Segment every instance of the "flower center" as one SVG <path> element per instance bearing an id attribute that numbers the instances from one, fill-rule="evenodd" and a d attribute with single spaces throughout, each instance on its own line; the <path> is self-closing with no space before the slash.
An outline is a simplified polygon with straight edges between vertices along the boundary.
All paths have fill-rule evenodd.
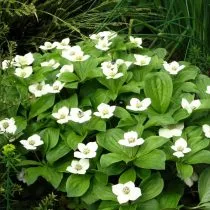
<path id="1" fill-rule="evenodd" d="M 145 60 L 141 60 L 141 64 L 143 65 L 147 63 L 146 62 Z"/>
<path id="2" fill-rule="evenodd" d="M 66 115 L 65 114 L 61 114 L 60 117 L 60 119 L 65 119 L 66 117 Z"/>
<path id="3" fill-rule="evenodd" d="M 90 149 L 88 148 L 84 148 L 83 153 L 84 154 L 86 155 L 90 153 Z"/>
<path id="4" fill-rule="evenodd" d="M 23 77 L 27 76 L 26 75 L 26 72 L 21 72 L 20 76 Z"/>
<path id="5" fill-rule="evenodd" d="M 129 137 L 131 138 L 128 138 L 128 142 L 131 143 L 133 143 L 137 140 L 133 137 Z"/>
<path id="6" fill-rule="evenodd" d="M 177 152 L 178 151 L 182 152 L 184 149 L 184 147 L 182 146 L 178 146 L 177 148 Z"/>
<path id="7" fill-rule="evenodd" d="M 104 109 L 102 112 L 103 115 L 105 115 L 109 114 L 109 110 L 108 109 Z"/>
<path id="8" fill-rule="evenodd" d="M 55 86 L 53 86 L 54 91 L 55 90 L 59 90 L 59 86 L 57 85 Z"/>
<path id="9" fill-rule="evenodd" d="M 43 87 L 41 84 L 38 84 L 36 87 L 37 90 L 41 91 Z"/>
<path id="10" fill-rule="evenodd" d="M 138 108 L 142 107 L 142 103 L 141 102 L 137 102 L 139 103 L 136 103 L 136 108 Z"/>
<path id="11" fill-rule="evenodd" d="M 127 186 L 123 188 L 123 193 L 126 194 L 126 195 L 130 193 L 130 191 L 129 186 L 128 188 Z"/>
<path id="12" fill-rule="evenodd" d="M 79 111 L 77 115 L 79 117 L 77 118 L 81 118 L 84 117 L 84 113 L 81 111 Z"/>
<path id="13" fill-rule="evenodd" d="M 34 140 L 30 140 L 28 141 L 29 145 L 34 145 L 35 143 L 35 141 Z"/>
<path id="14" fill-rule="evenodd" d="M 5 129 L 9 127 L 9 123 L 8 122 L 4 122 L 3 124 L 3 128 L 5 128 Z"/>
<path id="15" fill-rule="evenodd" d="M 176 71 L 177 69 L 177 67 L 176 66 L 172 66 L 171 70 L 172 68 L 172 71 Z"/>
<path id="16" fill-rule="evenodd" d="M 76 170 L 78 171 L 82 169 L 82 166 L 80 164 L 76 164 L 75 167 Z"/>

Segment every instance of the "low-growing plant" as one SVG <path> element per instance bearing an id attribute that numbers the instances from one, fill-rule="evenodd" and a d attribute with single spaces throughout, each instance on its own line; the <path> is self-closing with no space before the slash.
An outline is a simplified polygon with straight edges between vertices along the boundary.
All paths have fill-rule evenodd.
<path id="1" fill-rule="evenodd" d="M 3 74 L 7 74 L 15 81 L 21 99 L 28 99 L 21 101 L 16 114 L 2 117 L 0 124 L 1 139 L 5 144 L 12 141 L 21 155 L 21 162 L 16 165 L 22 173 L 17 176 L 29 186 L 42 177 L 58 191 L 65 193 L 70 199 L 71 205 L 77 209 L 124 210 L 178 209 L 182 208 L 195 209 L 208 209 L 210 202 L 209 194 L 210 170 L 210 152 L 209 148 L 210 128 L 209 116 L 210 102 L 210 79 L 206 76 L 201 74 L 198 68 L 186 62 L 165 62 L 166 50 L 161 48 L 155 49 L 147 49 L 143 47 L 141 38 L 128 37 L 108 31 L 104 31 L 90 36 L 90 38 L 71 46 L 68 38 L 53 43 L 47 42 L 40 46 L 41 53 L 29 53 L 23 56 L 16 55 L 13 59 L 2 61 Z"/>

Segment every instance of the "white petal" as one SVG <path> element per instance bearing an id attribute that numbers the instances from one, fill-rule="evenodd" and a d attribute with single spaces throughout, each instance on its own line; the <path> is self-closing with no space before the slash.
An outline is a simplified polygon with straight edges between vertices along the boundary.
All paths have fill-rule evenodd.
<path id="1" fill-rule="evenodd" d="M 172 136 L 171 131 L 169 129 L 165 128 L 160 128 L 159 131 L 159 136 L 161 136 L 167 138 L 171 138 Z"/>
<path id="2" fill-rule="evenodd" d="M 122 184 L 115 184 L 117 185 L 113 185 L 112 188 L 112 192 L 116 195 L 120 195 L 122 192 L 124 185 Z"/>
<path id="3" fill-rule="evenodd" d="M 182 152 L 178 151 L 176 152 L 174 152 L 173 155 L 179 158 L 182 157 L 184 157 L 184 154 Z"/>
<path id="4" fill-rule="evenodd" d="M 86 146 L 92 150 L 90 151 L 96 151 L 98 148 L 98 146 L 96 142 L 89 142 Z"/>
<path id="5" fill-rule="evenodd" d="M 127 203 L 129 200 L 129 196 L 122 194 L 118 196 L 117 195 L 117 199 L 120 204 L 125 203 Z"/>
<path id="6" fill-rule="evenodd" d="M 136 187 L 134 188 L 133 188 L 129 194 L 129 200 L 133 201 L 140 197 L 142 195 L 141 192 L 140 188 Z"/>

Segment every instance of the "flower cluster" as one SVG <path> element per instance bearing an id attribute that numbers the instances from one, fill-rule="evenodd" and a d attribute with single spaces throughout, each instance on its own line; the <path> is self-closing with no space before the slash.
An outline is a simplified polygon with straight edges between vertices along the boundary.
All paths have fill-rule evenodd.
<path id="1" fill-rule="evenodd" d="M 15 134 L 16 130 L 17 130 L 17 126 L 16 126 L 14 118 L 6 118 L 0 121 L 0 134 L 2 133 Z"/>

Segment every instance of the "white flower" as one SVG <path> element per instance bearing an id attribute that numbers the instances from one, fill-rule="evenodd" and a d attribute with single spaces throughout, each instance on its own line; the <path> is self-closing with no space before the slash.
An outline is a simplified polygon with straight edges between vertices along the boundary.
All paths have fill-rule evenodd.
<path id="1" fill-rule="evenodd" d="M 22 182 L 25 183 L 26 183 L 25 176 L 24 178 L 25 174 L 24 169 L 22 169 L 17 175 L 17 179 Z"/>
<path id="2" fill-rule="evenodd" d="M 193 110 L 197 109 L 201 104 L 200 100 L 194 100 L 189 103 L 187 100 L 188 99 L 182 98 L 181 105 L 183 109 L 187 109 L 186 110 L 190 115 L 193 111 Z"/>
<path id="3" fill-rule="evenodd" d="M 40 136 L 36 134 L 35 134 L 31 136 L 26 140 L 21 140 L 20 143 L 28 150 L 36 150 L 37 147 L 45 143 L 42 141 Z"/>
<path id="4" fill-rule="evenodd" d="M 96 157 L 96 151 L 98 148 L 98 146 L 96 142 L 90 142 L 86 145 L 82 143 L 79 143 L 78 146 L 78 150 L 80 151 L 75 151 L 74 153 L 74 157 L 82 159 L 88 159 Z"/>
<path id="5" fill-rule="evenodd" d="M 134 54 L 134 56 L 136 60 L 137 61 L 133 63 L 140 66 L 145 66 L 149 64 L 151 60 L 151 57 L 150 57 L 146 55 L 142 55 Z"/>
<path id="6" fill-rule="evenodd" d="M 66 49 L 62 51 L 62 55 L 61 56 L 73 62 L 76 61 L 83 61 L 87 60 L 90 56 L 91 55 L 84 55 L 84 53 L 81 49 L 80 46 L 72 46 L 74 47 L 70 47 L 69 49 Z"/>
<path id="7" fill-rule="evenodd" d="M 17 55 L 16 55 L 14 59 L 14 66 L 18 66 L 19 67 L 24 66 L 28 66 L 32 64 L 34 60 L 33 55 L 32 53 L 28 53 L 23 56 Z"/>
<path id="8" fill-rule="evenodd" d="M 50 86 L 49 93 L 59 93 L 63 87 L 64 87 L 65 83 L 61 83 L 61 82 L 57 80 L 57 81 L 54 82 L 52 86 Z"/>
<path id="9" fill-rule="evenodd" d="M 54 43 L 49 42 L 45 42 L 43 46 L 42 44 L 39 48 L 45 51 L 48 50 L 54 49 L 56 46 Z"/>
<path id="10" fill-rule="evenodd" d="M 206 93 L 209 94 L 210 94 L 210 86 L 207 86 Z"/>
<path id="11" fill-rule="evenodd" d="M 179 140 L 176 140 L 175 144 L 170 147 L 175 151 L 173 154 L 175 156 L 179 158 L 182 157 L 184 157 L 184 153 L 188 153 L 192 150 L 191 149 L 187 147 L 187 143 L 185 139 L 181 138 L 177 139 Z"/>
<path id="12" fill-rule="evenodd" d="M 138 138 L 138 133 L 134 131 L 130 131 L 125 133 L 124 134 L 124 139 L 119 140 L 118 143 L 127 147 L 134 147 L 140 145 L 142 145 L 144 143 L 144 139 L 140 138 Z"/>
<path id="13" fill-rule="evenodd" d="M 68 38 L 63 39 L 61 42 L 56 42 L 52 43 L 56 46 L 57 49 L 61 49 L 61 50 L 65 49 L 69 49 L 70 47 L 69 42 L 70 44 L 70 39 Z"/>
<path id="14" fill-rule="evenodd" d="M 40 83 L 36 83 L 29 86 L 29 92 L 30 92 L 36 96 L 34 97 L 41 97 L 41 96 L 49 93 L 50 89 L 51 89 L 49 84 L 45 84 L 45 82 L 43 81 Z"/>
<path id="15" fill-rule="evenodd" d="M 137 47 L 142 48 L 144 48 L 140 45 L 142 45 L 142 38 L 135 38 L 132 36 L 129 37 L 131 43 L 135 44 Z"/>
<path id="16" fill-rule="evenodd" d="M 33 72 L 32 66 L 28 66 L 21 68 L 17 68 L 15 69 L 15 73 L 14 74 L 19 77 L 26 78 L 28 78 Z"/>
<path id="17" fill-rule="evenodd" d="M 136 98 L 132 98 L 130 101 L 130 105 L 126 106 L 126 110 L 127 109 L 135 111 L 143 111 L 147 109 L 151 103 L 151 99 L 150 98 L 146 98 L 141 101 L 140 100 Z"/>
<path id="18" fill-rule="evenodd" d="M 14 64 L 14 60 L 4 60 L 2 63 L 2 69 L 4 70 L 8 68 Z"/>
<path id="19" fill-rule="evenodd" d="M 84 113 L 81 109 L 77 108 L 71 108 L 70 113 L 70 120 L 74 122 L 81 123 L 83 123 L 90 120 L 91 119 L 91 115 L 92 111 L 90 110 L 84 111 Z"/>
<path id="20" fill-rule="evenodd" d="M 89 160 L 87 159 L 81 159 L 78 161 L 79 160 L 74 160 L 71 162 L 71 166 L 68 166 L 66 170 L 71 173 L 78 174 L 85 174 L 90 165 L 89 162 Z"/>
<path id="21" fill-rule="evenodd" d="M 52 116 L 57 119 L 57 123 L 62 124 L 67 123 L 70 119 L 69 114 L 69 110 L 70 112 L 69 108 L 68 108 L 64 106 L 65 107 L 63 107 L 59 109 L 58 109 L 57 113 L 52 113 Z"/>
<path id="22" fill-rule="evenodd" d="M 210 126 L 206 124 L 205 123 L 202 127 L 202 129 L 205 135 L 205 137 L 210 138 Z"/>
<path id="23" fill-rule="evenodd" d="M 178 74 L 178 72 L 182 70 L 185 66 L 183 65 L 179 65 L 179 63 L 175 61 L 174 61 L 170 63 L 167 63 L 166 60 L 163 64 L 165 70 L 169 72 L 170 74 L 174 75 Z"/>
<path id="24" fill-rule="evenodd" d="M 190 187 L 192 187 L 195 181 L 196 182 L 198 180 L 198 176 L 194 171 L 192 175 L 192 176 L 185 179 L 184 180 L 185 184 L 189 186 Z"/>
<path id="25" fill-rule="evenodd" d="M 112 43 L 113 42 L 109 42 L 109 40 L 104 38 L 105 39 L 100 39 L 98 40 L 96 45 L 95 46 L 96 48 L 100 50 L 105 51 L 109 50 L 109 48 Z"/>
<path id="26" fill-rule="evenodd" d="M 132 63 L 133 62 L 122 60 L 124 59 L 118 59 L 117 58 L 116 63 L 118 66 L 125 64 L 128 69 L 131 65 Z"/>
<path id="27" fill-rule="evenodd" d="M 42 68 L 43 67 L 53 67 L 51 68 L 56 69 L 61 65 L 53 59 L 50 60 L 45 62 L 44 62 L 41 63 Z"/>
<path id="28" fill-rule="evenodd" d="M 123 73 L 118 73 L 118 66 L 116 62 L 107 61 L 109 62 L 105 62 L 101 63 L 101 68 L 103 72 L 103 73 L 106 77 L 106 79 L 117 79 L 123 76 Z"/>
<path id="29" fill-rule="evenodd" d="M 62 66 L 62 69 L 61 67 L 60 72 L 55 76 L 58 77 L 63 73 L 67 72 L 72 73 L 74 70 L 73 64 L 69 64 L 71 65 L 66 65 Z"/>
<path id="30" fill-rule="evenodd" d="M 128 202 L 129 200 L 133 201 L 140 197 L 142 195 L 141 190 L 140 188 L 134 186 L 136 185 L 131 181 L 128 182 L 124 184 L 117 184 L 112 186 L 112 191 L 117 197 L 117 199 L 120 204 Z"/>
<path id="31" fill-rule="evenodd" d="M 113 112 L 115 111 L 116 106 L 111 106 L 107 104 L 103 103 L 101 103 L 97 108 L 98 112 L 96 112 L 92 113 L 96 116 L 107 119 L 113 116 Z"/>
<path id="32" fill-rule="evenodd" d="M 6 118 L 0 121 L 0 134 L 3 133 L 7 133 L 14 134 L 16 132 L 17 128 L 16 124 L 15 126 L 15 122 L 14 118 Z"/>
<path id="33" fill-rule="evenodd" d="M 174 136 L 181 136 L 182 132 L 182 131 L 184 128 L 184 124 L 182 123 L 179 124 L 166 126 L 167 127 L 161 128 L 159 130 L 159 136 L 165 137 L 166 138 L 170 138 Z"/>
<path id="34" fill-rule="evenodd" d="M 97 33 L 99 34 L 94 34 L 90 35 L 90 39 L 98 41 L 100 39 L 105 39 L 110 40 L 116 37 L 117 35 L 117 33 L 116 32 L 108 31 L 104 31 L 102 32 Z"/>

